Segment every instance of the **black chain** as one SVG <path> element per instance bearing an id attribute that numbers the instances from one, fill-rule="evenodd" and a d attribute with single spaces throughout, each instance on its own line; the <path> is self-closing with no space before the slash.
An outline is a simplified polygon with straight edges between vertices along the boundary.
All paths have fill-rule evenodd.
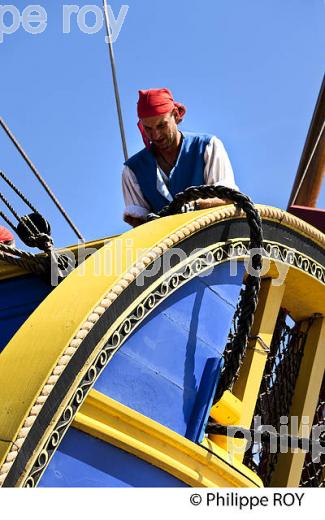
<path id="1" fill-rule="evenodd" d="M 261 250 L 263 243 L 262 221 L 259 213 L 254 204 L 248 196 L 234 189 L 223 186 L 205 185 L 192 187 L 187 188 L 184 192 L 176 194 L 173 201 L 167 205 L 157 214 L 148 214 L 148 221 L 174 214 L 180 213 L 184 204 L 201 199 L 206 199 L 218 197 L 234 203 L 237 207 L 245 212 L 250 231 L 250 250 L 254 249 L 257 253 L 251 255 L 251 265 L 257 276 L 249 274 L 246 279 L 245 289 L 241 291 L 240 300 L 237 307 L 236 326 L 236 333 L 229 339 L 224 352 L 224 356 L 225 362 L 214 400 L 215 402 L 219 400 L 226 389 L 230 388 L 234 381 L 246 350 L 250 332 L 252 325 L 257 304 L 260 287 L 260 278 L 257 274 L 261 272 L 262 264 L 262 259 Z"/>

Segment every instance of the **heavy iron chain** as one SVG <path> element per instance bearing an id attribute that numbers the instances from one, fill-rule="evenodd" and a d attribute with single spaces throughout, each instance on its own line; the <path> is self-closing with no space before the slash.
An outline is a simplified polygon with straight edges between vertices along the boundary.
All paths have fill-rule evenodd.
<path id="1" fill-rule="evenodd" d="M 158 218 L 176 214 L 182 212 L 183 204 L 200 199 L 218 198 L 233 202 L 237 207 L 245 212 L 250 232 L 250 237 L 251 265 L 256 275 L 248 274 L 244 290 L 241 291 L 240 298 L 236 312 L 237 312 L 236 321 L 237 325 L 236 332 L 229 340 L 226 346 L 224 355 L 225 361 L 221 374 L 220 381 L 214 398 L 214 402 L 218 401 L 226 389 L 230 388 L 234 381 L 246 351 L 250 332 L 252 325 L 257 304 L 260 287 L 260 278 L 259 274 L 262 267 L 262 258 L 261 251 L 263 244 L 262 220 L 258 211 L 254 204 L 248 196 L 234 189 L 223 186 L 207 185 L 189 187 L 183 192 L 176 194 L 173 201 L 167 205 L 157 214 L 148 214 L 148 220 L 153 220 Z"/>

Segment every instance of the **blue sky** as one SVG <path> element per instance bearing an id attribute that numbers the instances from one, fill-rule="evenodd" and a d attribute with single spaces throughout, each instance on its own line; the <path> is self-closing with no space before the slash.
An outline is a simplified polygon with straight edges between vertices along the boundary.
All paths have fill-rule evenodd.
<path id="1" fill-rule="evenodd" d="M 117 40 L 114 45 L 129 154 L 133 154 L 143 146 L 136 124 L 137 89 L 165 86 L 172 89 L 175 99 L 187 105 L 187 114 L 181 128 L 185 130 L 212 133 L 222 139 L 229 154 L 238 186 L 256 202 L 286 208 L 287 203 L 324 73 L 325 41 L 325 0 L 165 0 L 161 2 L 145 0 L 123 0 L 129 6 Z M 47 13 L 47 28 L 40 34 L 29 34 L 21 27 L 11 34 L 4 34 L 0 48 L 1 80 L 1 114 L 87 240 L 123 232 L 129 228 L 122 220 L 121 172 L 123 159 L 104 29 L 94 34 L 85 34 L 78 25 L 76 15 L 71 15 L 71 32 L 63 35 L 63 4 L 75 5 L 77 10 L 86 5 L 102 6 L 101 0 L 50 1 L 38 0 Z M 0 133 L 0 166 L 24 191 L 51 223 L 56 246 L 61 246 L 75 242 L 75 236 L 37 183 L 4 134 Z M 29 2 L 16 0 L 11 2 L 21 14 Z M 123 2 L 109 2 L 117 19 Z M 94 14 L 89 14 L 85 22 L 92 27 L 96 21 Z M 318 206 L 325 207 L 324 186 Z M 12 19 L 6 15 L 4 22 L 9 25 Z"/>

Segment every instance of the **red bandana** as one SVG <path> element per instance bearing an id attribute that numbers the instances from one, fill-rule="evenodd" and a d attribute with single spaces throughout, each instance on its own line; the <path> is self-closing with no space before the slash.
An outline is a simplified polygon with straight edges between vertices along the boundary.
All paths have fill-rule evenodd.
<path id="1" fill-rule="evenodd" d="M 171 91 L 165 88 L 160 89 L 140 90 L 139 93 L 139 98 L 137 106 L 137 110 L 139 119 L 166 114 L 176 108 L 182 121 L 186 111 L 186 107 L 182 104 L 174 101 Z M 138 127 L 142 135 L 143 141 L 148 149 L 150 146 L 150 141 L 146 135 L 141 121 L 139 120 Z"/>
<path id="2" fill-rule="evenodd" d="M 6 227 L 0 226 L 0 243 L 10 242 L 14 240 L 14 238 L 10 231 L 5 228 Z"/>

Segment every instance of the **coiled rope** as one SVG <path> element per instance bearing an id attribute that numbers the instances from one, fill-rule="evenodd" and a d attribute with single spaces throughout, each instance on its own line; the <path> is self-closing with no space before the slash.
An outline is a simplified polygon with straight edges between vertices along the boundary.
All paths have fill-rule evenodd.
<path id="1" fill-rule="evenodd" d="M 246 195 L 234 189 L 223 186 L 208 185 L 189 187 L 183 192 L 176 194 L 173 201 L 167 205 L 157 214 L 148 214 L 148 221 L 182 212 L 182 207 L 187 203 L 201 199 L 218 198 L 227 200 L 234 203 L 237 207 L 245 212 L 250 232 L 250 259 L 251 265 L 256 275 L 248 274 L 246 281 L 245 288 L 241 291 L 240 298 L 236 312 L 236 332 L 229 340 L 225 348 L 223 356 L 225 361 L 215 396 L 214 401 L 218 401 L 225 390 L 231 388 L 234 382 L 243 358 L 245 354 L 258 300 L 258 296 L 261 282 L 259 274 L 262 267 L 262 256 L 261 251 L 263 244 L 263 240 L 262 221 L 258 211 L 251 199 Z"/>

